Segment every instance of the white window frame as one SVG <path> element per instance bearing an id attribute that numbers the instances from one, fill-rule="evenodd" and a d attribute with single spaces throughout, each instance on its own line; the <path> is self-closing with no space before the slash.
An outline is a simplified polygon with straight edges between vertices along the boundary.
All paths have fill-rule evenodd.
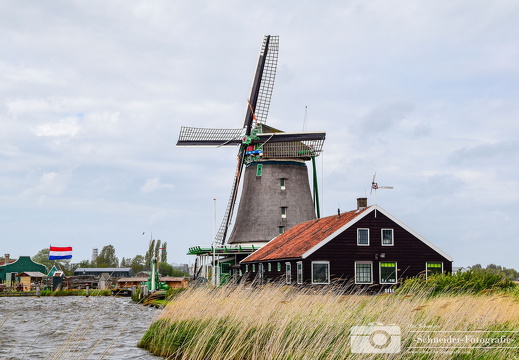
<path id="1" fill-rule="evenodd" d="M 312 261 L 311 266 L 311 275 L 312 283 L 313 285 L 326 284 L 330 284 L 330 262 L 328 261 Z M 326 264 L 327 266 L 327 282 L 315 282 L 314 279 L 314 264 Z"/>
<path id="2" fill-rule="evenodd" d="M 285 265 L 285 283 L 287 284 L 291 284 L 291 264 L 290 262 L 286 262 Z"/>
<path id="3" fill-rule="evenodd" d="M 370 233 L 369 228 L 358 228 L 357 231 L 357 246 L 369 246 L 370 244 Z M 366 230 L 367 232 L 367 244 L 361 244 L 359 243 L 360 239 L 360 231 L 362 230 Z"/>
<path id="4" fill-rule="evenodd" d="M 271 272 L 271 264 L 269 261 L 267 268 L 268 268 L 268 272 Z"/>
<path id="5" fill-rule="evenodd" d="M 286 188 L 286 178 L 280 178 L 280 186 L 281 190 L 285 190 Z"/>
<path id="6" fill-rule="evenodd" d="M 379 283 L 382 284 L 388 284 L 393 285 L 397 284 L 398 280 L 398 265 L 396 261 L 383 261 L 379 262 Z M 394 271 L 395 277 L 395 282 L 382 282 L 382 263 L 394 263 L 395 265 Z"/>
<path id="7" fill-rule="evenodd" d="M 281 209 L 281 218 L 286 218 L 287 216 L 287 208 L 286 206 L 282 206 Z"/>
<path id="8" fill-rule="evenodd" d="M 394 229 L 387 228 L 383 228 L 382 230 L 381 228 L 381 245 L 384 246 L 394 246 Z M 384 244 L 384 240 L 383 235 L 384 231 L 391 231 L 391 244 Z"/>
<path id="9" fill-rule="evenodd" d="M 297 263 L 296 261 L 296 280 L 297 284 L 303 284 L 303 265 L 302 261 L 298 261 Z"/>
<path id="10" fill-rule="evenodd" d="M 258 272 L 259 280 L 262 281 L 264 276 L 264 265 L 263 263 L 259 263 L 258 266 Z"/>
<path id="11" fill-rule="evenodd" d="M 428 264 L 431 263 L 440 263 L 441 265 L 441 272 L 443 275 L 444 269 L 444 265 L 443 261 L 427 261 L 425 265 L 426 265 L 425 274 L 426 272 L 426 280 L 427 280 L 429 275 L 428 268 Z"/>
<path id="12" fill-rule="evenodd" d="M 371 261 L 355 261 L 354 265 L 355 283 L 356 284 L 373 284 L 373 262 Z M 358 282 L 357 277 L 357 264 L 369 264 L 370 266 L 371 271 L 370 275 L 371 279 L 371 282 Z"/>
<path id="13" fill-rule="evenodd" d="M 282 271 L 281 268 L 281 262 L 277 262 L 277 271 Z"/>

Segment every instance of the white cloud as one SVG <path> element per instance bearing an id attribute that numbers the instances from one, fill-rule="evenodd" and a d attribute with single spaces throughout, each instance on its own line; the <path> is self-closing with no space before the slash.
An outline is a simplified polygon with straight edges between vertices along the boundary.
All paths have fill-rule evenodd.
<path id="1" fill-rule="evenodd" d="M 165 189 L 173 189 L 174 185 L 172 184 L 162 183 L 160 177 L 153 177 L 155 178 L 151 178 L 147 179 L 143 186 L 139 190 L 143 193 L 150 193 L 158 190 Z"/>
<path id="2" fill-rule="evenodd" d="M 80 130 L 79 124 L 77 122 L 76 118 L 65 118 L 67 119 L 62 119 L 55 123 L 49 123 L 36 126 L 33 130 L 36 136 L 52 137 L 63 136 L 67 136 L 72 137 L 76 135 Z"/>
<path id="3" fill-rule="evenodd" d="M 236 150 L 174 148 L 180 125 L 236 128 L 242 125 L 262 33 L 280 34 L 280 59 L 268 123 L 290 132 L 302 129 L 306 105 L 309 110 L 307 130 L 328 131 L 318 175 L 324 174 L 323 214 L 336 213 L 337 202 L 354 205 L 354 195 L 367 193 L 374 171 L 382 183 L 395 186 L 395 190 L 377 194 L 381 205 L 420 233 L 431 234 L 433 244 L 450 234 L 445 251 L 452 254 L 459 265 L 471 265 L 473 257 L 463 250 L 463 240 L 473 235 L 464 224 L 484 217 L 491 208 L 494 223 L 519 216 L 517 205 L 519 172 L 514 165 L 517 161 L 519 51 L 516 36 L 519 2 L 496 0 L 491 5 L 465 0 L 442 2 L 365 0 L 318 2 L 271 1 L 239 4 L 235 0 L 218 2 L 110 1 L 93 0 L 87 4 L 76 1 L 42 5 L 34 0 L 21 7 L 14 2 L 1 2 L 0 123 L 1 199 L 13 199 L 12 194 L 24 194 L 22 201 L 3 201 L 4 212 L 21 209 L 2 225 L 7 237 L 23 238 L 28 249 L 41 250 L 41 243 L 81 228 L 95 240 L 113 233 L 114 243 L 126 229 L 136 234 L 153 226 L 153 233 L 165 239 L 174 237 L 178 250 L 212 241 L 212 198 L 218 198 L 218 219 L 224 212 L 234 171 Z M 489 220 L 476 230 L 480 246 L 496 232 Z M 501 236 L 511 240 L 519 230 L 519 225 L 508 220 Z M 147 250 L 145 245 L 128 248 L 126 258 Z M 513 250 L 502 256 L 505 266 L 514 266 Z M 78 257 L 89 258 L 91 241 L 85 241 L 84 253 Z M 190 260 L 178 254 L 177 263 Z M 41 215 L 39 204 L 45 206 L 46 216 Z M 78 213 L 72 204 L 84 204 Z M 519 251 L 516 244 L 509 243 L 509 249 Z M 64 216 L 76 226 L 67 226 Z"/>

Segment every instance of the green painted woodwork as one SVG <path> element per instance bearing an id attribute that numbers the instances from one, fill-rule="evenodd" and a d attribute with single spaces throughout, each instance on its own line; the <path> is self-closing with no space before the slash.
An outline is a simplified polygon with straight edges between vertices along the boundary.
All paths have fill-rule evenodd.
<path id="1" fill-rule="evenodd" d="M 10 273 L 14 273 L 18 274 L 24 272 L 40 272 L 46 274 L 48 269 L 43 265 L 35 262 L 28 256 L 21 256 L 14 262 L 9 264 L 1 265 L 0 268 L 0 279 L 2 282 L 6 281 L 6 274 Z"/>

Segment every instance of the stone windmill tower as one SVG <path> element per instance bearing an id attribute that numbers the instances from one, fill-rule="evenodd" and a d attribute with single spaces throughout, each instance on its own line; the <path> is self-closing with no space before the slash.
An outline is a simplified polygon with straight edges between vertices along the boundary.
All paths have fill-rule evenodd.
<path id="1" fill-rule="evenodd" d="M 320 154 L 325 138 L 325 132 L 283 132 L 266 125 L 266 121 L 275 78 L 279 45 L 279 36 L 264 36 L 243 127 L 239 129 L 215 129 L 182 127 L 177 146 L 238 146 L 237 166 L 229 200 L 223 220 L 215 239 L 214 243 L 218 245 L 262 245 L 296 224 L 316 218 L 317 195 L 315 187 L 313 196 L 310 188 L 306 163 Z M 235 223 L 230 236 L 228 234 L 236 202 L 242 173 L 244 180 Z"/>

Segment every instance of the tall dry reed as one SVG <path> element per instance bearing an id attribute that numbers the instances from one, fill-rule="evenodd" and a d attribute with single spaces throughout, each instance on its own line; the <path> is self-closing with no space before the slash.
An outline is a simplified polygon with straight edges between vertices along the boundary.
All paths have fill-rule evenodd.
<path id="1" fill-rule="evenodd" d="M 200 287 L 191 289 L 180 295 L 165 308 L 159 320 L 154 323 L 138 345 L 158 355 L 171 359 L 347 359 L 453 359 L 513 359 L 518 356 L 519 333 L 510 331 L 519 330 L 519 301 L 517 297 L 502 294 L 476 295 L 447 294 L 433 297 L 423 290 L 409 293 L 369 295 L 344 293 L 337 288 L 320 289 L 287 287 L 280 285 L 269 285 L 259 288 L 248 288 L 241 286 L 228 286 L 220 288 Z M 355 354 L 351 352 L 350 331 L 353 326 L 367 326 L 374 323 L 398 326 L 401 330 L 401 351 L 393 354 Z M 498 344 L 489 344 L 485 350 L 480 344 L 465 344 L 466 349 L 452 346 L 446 351 L 433 344 L 413 350 L 419 340 L 432 335 L 445 338 L 448 333 L 458 338 L 467 335 L 493 337 L 505 336 L 516 342 L 499 348 Z"/>

